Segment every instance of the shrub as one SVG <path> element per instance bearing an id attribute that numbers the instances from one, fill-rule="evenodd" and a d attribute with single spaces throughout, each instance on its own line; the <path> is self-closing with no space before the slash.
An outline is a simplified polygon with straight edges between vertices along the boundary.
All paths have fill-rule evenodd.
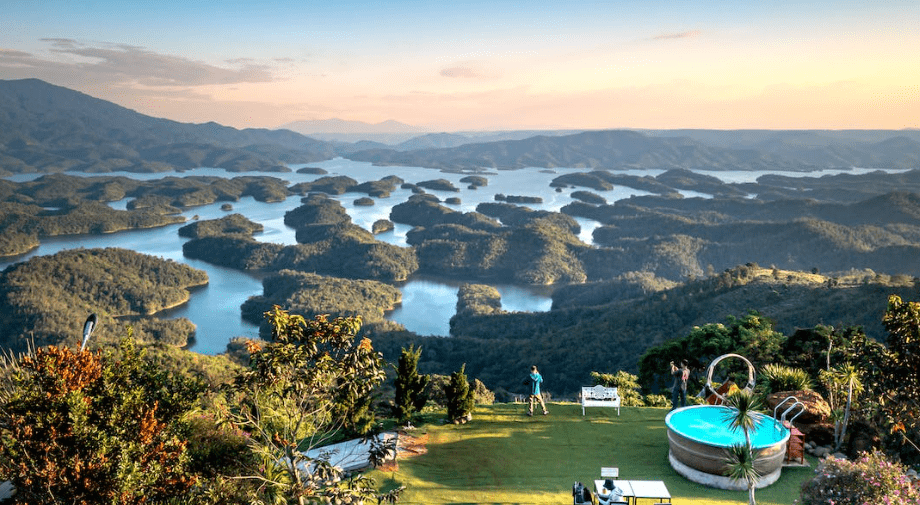
<path id="1" fill-rule="evenodd" d="M 119 354 L 71 350 L 53 346 L 42 348 L 7 365 L 15 371 L 0 392 L 0 480 L 10 479 L 17 491 L 16 499 L 23 503 L 67 504 L 71 503 L 136 504 L 161 501 L 184 494 L 196 480 L 189 471 L 186 443 L 182 436 L 182 419 L 197 402 L 202 390 L 201 383 L 161 371 L 145 360 L 131 339 L 123 339 Z"/>
<path id="2" fill-rule="evenodd" d="M 671 407 L 671 401 L 667 396 L 659 394 L 649 394 L 644 397 L 643 402 L 645 406 L 650 407 Z M 688 402 L 690 399 L 688 396 Z"/>
<path id="3" fill-rule="evenodd" d="M 883 503 L 893 505 L 904 505 L 920 503 L 920 494 L 905 474 L 906 468 L 902 465 L 889 461 L 882 452 L 874 451 L 870 453 L 863 453 L 855 462 L 831 457 L 824 460 L 816 470 L 816 476 L 803 484 L 801 492 L 801 504 L 806 505 L 822 505 L 832 503 L 839 505 L 861 505 L 867 503 Z"/>
<path id="4" fill-rule="evenodd" d="M 460 370 L 451 374 L 449 383 L 445 389 L 445 393 L 447 398 L 447 414 L 448 420 L 455 422 L 466 419 L 472 412 L 475 406 L 475 391 L 471 388 L 465 373 L 465 363 Z"/>
<path id="5" fill-rule="evenodd" d="M 798 368 L 793 368 L 781 365 L 772 364 L 768 364 L 761 369 L 758 379 L 765 395 L 777 392 L 787 391 L 810 390 L 813 388 L 814 384 L 806 371 Z"/>
<path id="6" fill-rule="evenodd" d="M 494 403 L 496 395 L 486 387 L 484 383 L 478 379 L 474 379 L 472 387 L 474 394 L 476 404 L 490 405 Z"/>
<path id="7" fill-rule="evenodd" d="M 621 406 L 644 406 L 646 405 L 640 392 L 640 387 L 637 376 L 621 370 L 614 374 L 608 374 L 596 372 L 591 372 L 591 377 L 594 384 L 609 387 L 614 387 L 618 388 L 618 395 L 621 397 Z"/>
<path id="8" fill-rule="evenodd" d="M 428 399 L 429 405 L 434 406 L 445 407 L 447 404 L 447 397 L 445 392 L 450 381 L 450 377 L 448 376 L 436 374 L 430 374 L 428 387 L 425 394 Z"/>
<path id="9" fill-rule="evenodd" d="M 215 477 L 219 475 L 241 475 L 244 469 L 255 463 L 256 459 L 248 447 L 248 434 L 229 425 L 219 423 L 213 415 L 200 415 L 192 417 L 189 421 L 186 435 L 189 445 L 190 464 L 202 476 L 208 478 Z"/>

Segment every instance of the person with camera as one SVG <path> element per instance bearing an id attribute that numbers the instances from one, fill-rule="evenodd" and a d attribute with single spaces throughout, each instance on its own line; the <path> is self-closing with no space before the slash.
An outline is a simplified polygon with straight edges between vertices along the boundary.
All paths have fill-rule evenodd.
<path id="1" fill-rule="evenodd" d="M 685 407 L 687 403 L 686 395 L 687 387 L 690 371 L 686 360 L 682 360 L 680 369 L 675 365 L 674 361 L 669 362 L 670 372 L 674 379 L 672 387 L 672 406 L 671 410 L 681 407 Z"/>

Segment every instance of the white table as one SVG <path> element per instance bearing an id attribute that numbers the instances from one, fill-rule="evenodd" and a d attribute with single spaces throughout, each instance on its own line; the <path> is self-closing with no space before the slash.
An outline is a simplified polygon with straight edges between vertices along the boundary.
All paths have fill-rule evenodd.
<path id="1" fill-rule="evenodd" d="M 637 503 L 638 499 L 653 499 L 659 502 L 665 501 L 670 502 L 671 498 L 670 494 L 664 482 L 660 481 L 617 480 L 613 480 L 614 485 L 621 489 L 623 493 L 623 497 L 629 503 Z M 595 493 L 598 494 L 604 489 L 604 484 L 605 480 L 595 480 Z"/>
<path id="2" fill-rule="evenodd" d="M 654 499 L 659 502 L 665 501 L 670 502 L 671 498 L 664 481 L 629 481 L 631 486 L 634 499 L 636 500 L 641 498 L 646 499 Z"/>

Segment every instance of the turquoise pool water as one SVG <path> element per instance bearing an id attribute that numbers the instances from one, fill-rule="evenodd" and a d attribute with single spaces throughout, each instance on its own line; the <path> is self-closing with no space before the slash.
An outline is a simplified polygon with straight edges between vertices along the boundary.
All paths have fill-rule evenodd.
<path id="1" fill-rule="evenodd" d="M 729 418 L 732 414 L 732 409 L 722 406 L 700 405 L 676 409 L 668 414 L 665 421 L 668 427 L 683 436 L 696 442 L 707 445 L 726 448 L 736 444 L 744 444 L 744 434 L 742 430 L 733 430 L 729 428 Z M 761 449 L 773 446 L 788 439 L 790 435 L 790 431 L 772 418 L 759 413 L 754 415 L 757 420 L 757 426 L 751 434 L 752 448 Z"/>

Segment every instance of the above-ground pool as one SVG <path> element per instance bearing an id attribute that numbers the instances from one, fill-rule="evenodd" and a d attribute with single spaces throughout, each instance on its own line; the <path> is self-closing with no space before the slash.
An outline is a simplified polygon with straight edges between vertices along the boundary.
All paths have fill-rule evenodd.
<path id="1" fill-rule="evenodd" d="M 683 476 L 695 482 L 726 489 L 746 489 L 746 483 L 733 482 L 725 476 L 727 449 L 736 444 L 745 444 L 744 431 L 730 429 L 729 424 L 733 410 L 724 406 L 700 405 L 677 409 L 669 413 L 666 418 L 670 451 L 669 458 L 672 467 Z M 761 476 L 757 488 L 772 484 L 779 478 L 791 431 L 769 416 L 756 413 L 757 427 L 750 433 L 753 449 L 760 451 L 755 467 Z"/>

